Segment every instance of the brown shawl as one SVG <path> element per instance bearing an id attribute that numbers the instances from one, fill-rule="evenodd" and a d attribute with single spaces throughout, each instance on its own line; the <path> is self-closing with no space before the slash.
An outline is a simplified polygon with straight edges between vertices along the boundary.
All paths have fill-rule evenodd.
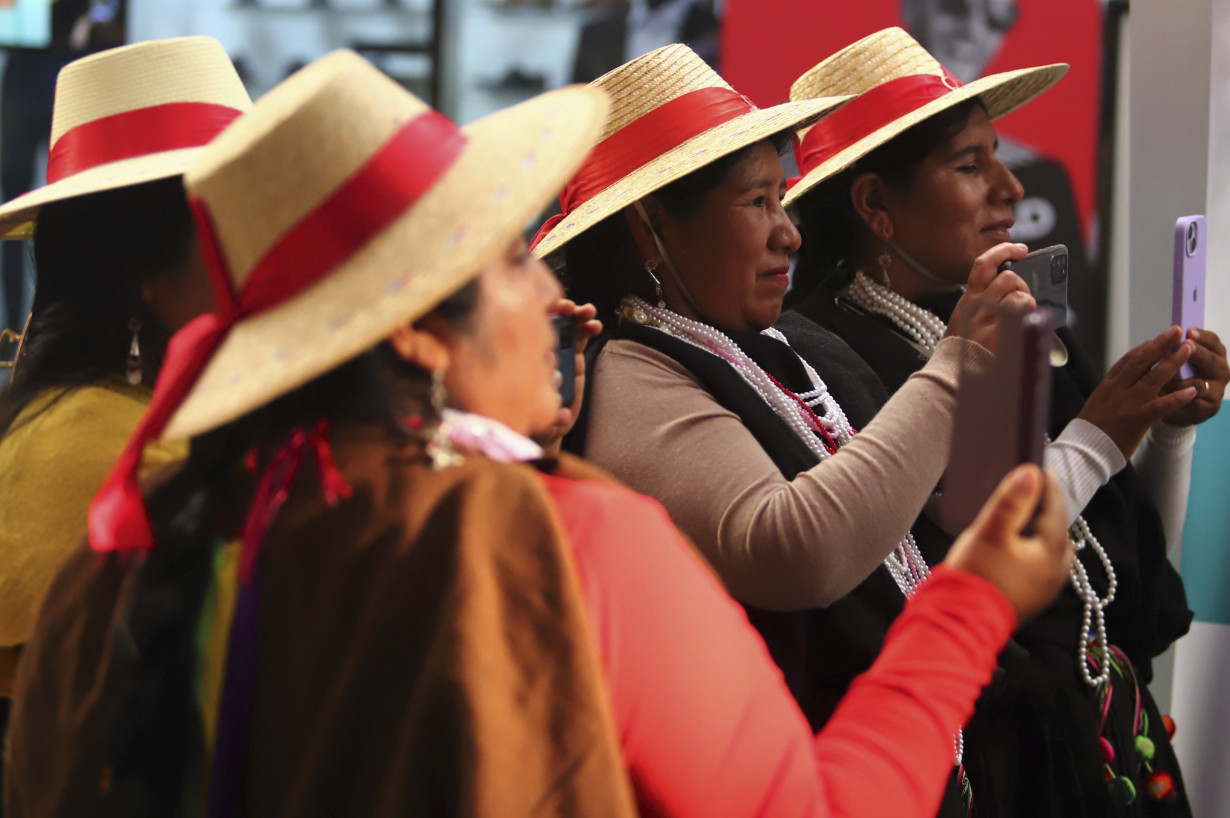
<path id="1" fill-rule="evenodd" d="M 498 465 L 478 456 L 445 471 L 432 471 L 416 444 L 401 444 L 374 430 L 356 430 L 335 439 L 334 455 L 355 496 L 332 510 L 323 503 L 312 468 L 304 469 L 264 548 L 259 671 L 246 799 L 249 816 L 561 815 L 630 816 L 635 812 L 570 552 L 540 480 L 529 465 Z M 110 744 L 104 725 L 123 684 L 117 634 L 135 586 L 136 564 L 100 563 L 83 547 L 75 552 L 56 579 L 20 669 L 5 784 L 8 818 L 94 815 Z M 595 476 L 577 463 L 576 476 Z"/>

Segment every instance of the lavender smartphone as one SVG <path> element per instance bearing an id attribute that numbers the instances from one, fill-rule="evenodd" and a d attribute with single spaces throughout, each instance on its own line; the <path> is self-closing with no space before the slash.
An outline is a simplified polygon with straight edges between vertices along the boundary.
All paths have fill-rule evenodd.
<path id="1" fill-rule="evenodd" d="M 1026 461 L 1041 464 L 1048 416 L 1051 378 L 1049 356 L 1052 344 L 1053 326 L 1050 311 L 1041 309 L 1029 311 L 1002 310 L 999 349 L 993 369 L 985 373 L 961 373 L 950 462 L 943 478 L 943 496 L 940 508 L 940 520 L 949 531 L 959 531 L 970 524 L 1003 477 L 1015 466 Z"/>
<path id="2" fill-rule="evenodd" d="M 1174 238 L 1172 306 L 1172 323 L 1181 326 L 1186 334 L 1187 330 L 1204 326 L 1207 233 L 1205 216 L 1201 215 L 1180 217 L 1176 222 Z M 1189 362 L 1180 368 L 1179 377 L 1183 379 L 1197 377 Z"/>

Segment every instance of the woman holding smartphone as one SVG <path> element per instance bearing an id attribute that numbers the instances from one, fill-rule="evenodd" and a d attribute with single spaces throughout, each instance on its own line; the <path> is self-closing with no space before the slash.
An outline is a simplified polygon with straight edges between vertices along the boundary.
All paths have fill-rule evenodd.
<path id="1" fill-rule="evenodd" d="M 890 402 L 872 371 L 837 337 L 803 320 L 814 331 L 789 343 L 771 327 L 778 319 L 799 237 L 781 204 L 786 185 L 780 157 L 783 126 L 816 121 L 844 97 L 756 109 L 685 47 L 672 45 L 631 61 L 593 83 L 612 94 L 614 109 L 602 140 L 560 196 L 564 213 L 541 231 L 534 251 L 562 269 L 574 299 L 594 303 L 610 328 L 591 360 L 587 412 L 566 445 L 611 471 L 629 486 L 660 500 L 748 611 L 814 729 L 825 724 L 854 677 L 871 665 L 894 618 L 938 558 L 921 551 L 908 529 L 929 498 L 947 459 L 957 376 L 962 367 L 988 367 L 998 330 L 988 311 L 974 309 L 978 299 L 1033 306 L 1022 281 L 1013 274 L 995 275 L 999 262 L 1024 255 L 1022 247 L 1003 243 L 972 262 L 971 287 L 934 359 Z M 965 814 L 958 793 L 945 798 L 947 814 Z"/>
<path id="2" fill-rule="evenodd" d="M 526 435 L 553 422 L 558 408 L 550 315 L 560 290 L 546 267 L 528 254 L 519 229 L 586 154 L 608 108 L 602 93 L 581 87 L 556 91 L 459 129 L 349 51 L 313 63 L 267 94 L 204 154 L 185 179 L 221 309 L 188 325 L 174 338 L 150 409 L 91 508 L 90 538 L 62 570 L 23 662 L 7 777 L 12 818 L 93 815 L 462 815 L 879 816 L 926 818 L 938 800 L 955 730 L 969 710 L 1013 624 L 1047 603 L 1071 563 L 1056 486 L 1032 466 L 1013 473 L 898 622 L 879 665 L 856 685 L 826 732 L 813 736 L 743 614 L 680 537 L 662 508 L 568 457 L 548 463 Z M 189 460 L 146 493 L 135 481 L 144 445 L 161 437 L 192 437 Z M 1020 533 L 1045 495 L 1035 536 Z"/>
<path id="3" fill-rule="evenodd" d="M 1210 332 L 1196 330 L 1186 342 L 1175 327 L 1129 352 L 1099 383 L 1067 330 L 1059 330 L 1056 343 L 1047 465 L 1059 472 L 1081 558 L 1072 586 L 1048 613 L 1017 636 L 1023 652 L 1005 654 L 1003 684 L 984 699 L 970 731 L 967 754 L 976 800 L 996 815 L 1071 815 L 1074 802 L 1092 814 L 1187 814 L 1182 784 L 1163 723 L 1147 692 L 1152 660 L 1185 631 L 1190 620 L 1181 581 L 1166 558 L 1164 527 L 1150 496 L 1181 522 L 1193 434 L 1191 425 L 1216 413 L 1229 373 L 1220 341 Z M 804 237 L 796 274 L 796 311 L 839 334 L 871 365 L 891 393 L 925 362 L 967 278 L 960 265 L 1010 235 L 1013 205 L 1023 196 L 1020 183 L 995 156 L 997 140 L 991 120 L 1029 101 L 1063 73 L 1058 66 L 996 74 L 963 87 L 902 30 L 890 28 L 849 46 L 802 75 L 791 91 L 796 99 L 840 93 L 858 94 L 847 110 L 801 135 L 800 177 L 788 195 Z M 1188 357 L 1203 375 L 1195 380 L 1171 381 Z M 1107 717 L 1099 709 L 1108 696 L 1114 705 Z M 1127 460 L 1146 466 L 1138 473 Z"/>

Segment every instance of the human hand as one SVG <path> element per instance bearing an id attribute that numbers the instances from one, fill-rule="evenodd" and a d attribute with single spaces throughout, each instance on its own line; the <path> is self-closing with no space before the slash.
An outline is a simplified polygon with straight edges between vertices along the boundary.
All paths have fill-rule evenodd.
<path id="1" fill-rule="evenodd" d="M 1001 482 L 973 522 L 956 540 L 945 560 L 946 565 L 977 575 L 997 586 L 1013 606 L 1019 622 L 1023 622 L 1048 606 L 1068 578 L 1075 551 L 1067 536 L 1065 502 L 1056 480 L 1033 464 L 1024 464 L 1012 470 Z M 1033 519 L 1033 534 L 1023 533 Z"/>
<path id="2" fill-rule="evenodd" d="M 1160 419 L 1171 426 L 1187 426 L 1201 423 L 1217 414 L 1220 408 L 1230 376 L 1230 370 L 1225 347 L 1216 334 L 1206 329 L 1191 328 L 1186 338 L 1195 344 L 1189 362 L 1196 373 L 1194 378 L 1167 381 L 1162 388 L 1163 393 L 1176 393 L 1188 388 L 1196 389 L 1195 398 Z"/>
<path id="3" fill-rule="evenodd" d="M 571 406 L 561 406 L 552 425 L 545 430 L 534 435 L 534 439 L 541 445 L 547 455 L 555 455 L 559 453 L 562 438 L 570 431 L 579 415 L 585 390 L 586 364 L 584 353 L 590 339 L 598 335 L 602 329 L 601 321 L 596 320 L 597 308 L 592 304 L 578 305 L 570 299 L 563 298 L 559 300 L 551 311 L 552 315 L 572 315 L 575 321 L 575 397 Z"/>
<path id="4" fill-rule="evenodd" d="M 1130 458 L 1153 422 L 1182 411 L 1197 394 L 1194 385 L 1166 391 L 1168 385 L 1196 346 L 1194 342 L 1182 340 L 1182 330 L 1176 326 L 1132 349 L 1114 364 L 1086 401 L 1077 417 L 1096 425 L 1115 443 L 1126 458 Z"/>
<path id="5" fill-rule="evenodd" d="M 1022 259 L 1029 250 L 1022 244 L 1002 243 L 979 256 L 974 262 L 965 292 L 955 307 L 947 328 L 946 336 L 962 337 L 978 343 L 993 353 L 998 349 L 1000 317 L 999 307 L 1008 307 L 1020 310 L 1033 310 L 1037 305 L 1024 281 L 1010 269 L 999 273 L 999 266 L 1006 261 Z"/>

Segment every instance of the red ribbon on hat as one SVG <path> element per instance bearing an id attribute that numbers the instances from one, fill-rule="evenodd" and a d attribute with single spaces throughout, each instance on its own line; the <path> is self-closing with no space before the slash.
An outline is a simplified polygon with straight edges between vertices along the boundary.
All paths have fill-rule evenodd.
<path id="1" fill-rule="evenodd" d="M 857 141 L 928 103 L 962 87 L 962 82 L 943 68 L 943 77 L 927 74 L 902 77 L 884 83 L 866 92 L 811 128 L 796 150 L 798 165 L 803 176 Z"/>
<path id="2" fill-rule="evenodd" d="M 747 98 L 728 88 L 710 87 L 688 92 L 660 106 L 638 118 L 595 146 L 582 166 L 560 194 L 561 213 L 551 217 L 539 230 L 531 244 L 532 249 L 561 221 L 591 198 L 662 154 L 711 129 L 757 109 Z"/>
<path id="3" fill-rule="evenodd" d="M 188 197 L 196 220 L 202 251 L 219 304 L 219 312 L 201 315 L 179 330 L 171 339 L 149 407 L 90 506 L 88 525 L 91 547 L 100 552 L 147 550 L 153 546 L 153 536 L 139 483 L 140 462 L 145 445 L 158 437 L 232 327 L 239 321 L 283 303 L 320 280 L 413 205 L 452 166 L 467 142 L 464 133 L 443 115 L 430 110 L 406 123 L 355 173 L 314 210 L 283 234 L 257 263 L 239 291 L 235 293 L 208 209 L 200 198 Z"/>
<path id="4" fill-rule="evenodd" d="M 65 132 L 50 150 L 47 167 L 47 183 L 51 184 L 83 171 L 116 161 L 170 151 L 205 146 L 243 112 L 225 105 L 197 102 L 179 102 L 146 107 L 104 117 L 84 123 Z"/>

